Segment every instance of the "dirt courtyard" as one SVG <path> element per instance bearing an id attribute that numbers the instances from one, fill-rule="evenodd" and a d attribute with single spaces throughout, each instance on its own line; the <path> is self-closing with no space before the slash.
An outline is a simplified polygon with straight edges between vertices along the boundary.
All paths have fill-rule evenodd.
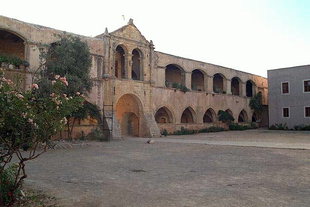
<path id="1" fill-rule="evenodd" d="M 43 191 L 58 198 L 62 207 L 90 207 L 177 207 L 259 207 L 266 206 L 289 207 L 308 207 L 310 202 L 310 150 L 298 148 L 284 147 L 299 143 L 299 146 L 310 144 L 310 133 L 304 132 L 292 132 L 257 130 L 238 132 L 225 132 L 201 134 L 188 136 L 175 136 L 155 139 L 155 144 L 145 144 L 147 139 L 127 138 L 123 140 L 116 140 L 108 143 L 104 142 L 88 142 L 73 144 L 73 148 L 51 150 L 36 160 L 30 162 L 28 168 L 29 176 L 26 181 L 26 185 Z M 271 147 L 265 147 L 268 143 L 272 144 L 280 141 L 286 145 Z M 264 143 L 264 145 L 256 147 L 254 143 Z M 235 142 L 239 145 L 230 145 Z M 249 147 L 247 143 L 253 143 Z"/>

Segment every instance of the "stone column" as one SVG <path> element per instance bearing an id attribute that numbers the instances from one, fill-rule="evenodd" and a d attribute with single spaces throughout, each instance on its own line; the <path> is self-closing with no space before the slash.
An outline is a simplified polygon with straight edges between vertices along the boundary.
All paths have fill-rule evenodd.
<path id="1" fill-rule="evenodd" d="M 204 91 L 208 92 L 209 91 L 209 87 L 208 84 L 210 81 L 207 75 L 204 75 L 204 87 L 203 85 L 204 89 L 203 87 Z"/>
<path id="2" fill-rule="evenodd" d="M 128 79 L 132 79 L 132 54 L 127 54 L 127 56 L 125 56 L 125 77 Z"/>
<path id="3" fill-rule="evenodd" d="M 241 86 L 240 96 L 245 97 L 246 97 L 246 83 L 244 82 L 240 82 Z"/>
<path id="4" fill-rule="evenodd" d="M 227 79 L 226 82 L 226 94 L 232 94 L 231 89 L 231 79 Z"/>
<path id="5" fill-rule="evenodd" d="M 185 86 L 189 89 L 191 89 L 191 74 L 193 73 L 189 72 L 185 72 Z"/>
<path id="6" fill-rule="evenodd" d="M 213 76 L 209 76 L 205 77 L 207 78 L 207 92 L 209 93 L 213 93 Z"/>

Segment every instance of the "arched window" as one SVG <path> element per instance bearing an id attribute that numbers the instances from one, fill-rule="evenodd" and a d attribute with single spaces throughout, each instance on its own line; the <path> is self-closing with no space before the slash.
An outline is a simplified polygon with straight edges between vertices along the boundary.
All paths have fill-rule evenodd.
<path id="1" fill-rule="evenodd" d="M 194 123 L 194 112 L 192 108 L 189 107 L 185 109 L 182 114 L 181 119 L 181 123 Z"/>
<path id="2" fill-rule="evenodd" d="M 226 78 L 221 74 L 218 73 L 214 75 L 213 78 L 213 91 L 216 93 L 226 93 L 225 89 L 224 85 L 225 87 L 224 79 Z"/>
<path id="3" fill-rule="evenodd" d="M 132 79 L 135 80 L 143 80 L 142 63 L 142 54 L 140 50 L 136 49 L 135 48 L 132 52 Z"/>
<path id="4" fill-rule="evenodd" d="M 176 65 L 172 64 L 166 66 L 165 75 L 166 86 L 172 88 L 170 87 L 174 87 L 174 84 L 177 84 L 186 85 L 184 84 L 185 80 L 185 75 L 184 70 L 180 67 Z"/>
<path id="5" fill-rule="evenodd" d="M 157 123 L 172 123 L 173 121 L 172 114 L 169 109 L 165 107 L 160 107 L 162 108 L 158 109 L 155 115 L 155 119 Z"/>
<path id="6" fill-rule="evenodd" d="M 248 117 L 246 111 L 244 110 L 242 110 L 239 115 L 238 117 L 238 121 L 239 123 L 246 122 L 248 121 Z"/>
<path id="7" fill-rule="evenodd" d="M 17 57 L 21 59 L 25 59 L 25 47 L 24 40 L 20 37 L 10 32 L 3 30 L 0 29 L 0 54 L 15 57 Z"/>
<path id="8" fill-rule="evenodd" d="M 216 115 L 215 111 L 211 108 L 207 110 L 204 115 L 203 120 L 204 123 L 210 123 L 215 122 L 216 116 Z"/>
<path id="9" fill-rule="evenodd" d="M 240 88 L 241 84 L 240 83 L 240 79 L 238 77 L 234 77 L 233 79 L 232 77 L 231 84 L 231 89 L 232 95 L 236 95 L 239 96 L 240 94 L 240 90 L 241 92 Z"/>
<path id="10" fill-rule="evenodd" d="M 102 77 L 102 62 L 103 62 L 101 57 L 97 57 L 97 77 L 100 78 Z"/>
<path id="11" fill-rule="evenodd" d="M 126 78 L 125 63 L 125 51 L 123 47 L 121 46 L 117 46 L 115 53 L 115 77 L 120 78 Z"/>
<path id="12" fill-rule="evenodd" d="M 197 69 L 193 71 L 191 77 L 191 86 L 192 90 L 202 91 L 206 90 L 204 88 L 204 74 L 199 70 Z"/>
<path id="13" fill-rule="evenodd" d="M 253 97 L 254 93 L 254 83 L 250 80 L 249 79 L 246 83 L 246 96 L 249 97 Z"/>

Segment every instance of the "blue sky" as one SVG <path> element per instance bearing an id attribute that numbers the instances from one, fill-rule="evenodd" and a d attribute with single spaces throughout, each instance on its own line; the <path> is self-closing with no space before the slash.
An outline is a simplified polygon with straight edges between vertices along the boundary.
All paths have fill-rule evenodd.
<path id="1" fill-rule="evenodd" d="M 144 0 L 133 0 L 129 1 L 123 0 L 114 1 L 98 0 L 79 1 L 61 0 L 48 1 L 42 0 L 10 0 L 1 2 L 0 14 L 21 20 L 88 36 L 94 36 L 104 32 L 106 26 L 110 32 L 127 23 L 129 18 L 133 18 L 136 25 L 148 40 L 152 39 L 155 45 L 156 50 L 176 55 L 220 65 L 264 76 L 267 74 L 267 69 L 271 69 L 306 64 L 310 64 L 310 0 L 202 0 L 180 1 L 157 0 L 150 1 Z"/>

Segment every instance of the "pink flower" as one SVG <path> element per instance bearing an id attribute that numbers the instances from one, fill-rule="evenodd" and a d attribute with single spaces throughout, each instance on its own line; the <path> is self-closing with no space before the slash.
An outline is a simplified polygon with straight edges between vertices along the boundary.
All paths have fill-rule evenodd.
<path id="1" fill-rule="evenodd" d="M 34 89 L 38 89 L 40 87 L 36 84 L 32 84 L 32 88 Z"/>
<path id="2" fill-rule="evenodd" d="M 53 86 L 56 82 L 55 80 L 54 80 L 50 82 L 52 83 Z"/>
<path id="3" fill-rule="evenodd" d="M 51 93 L 50 95 L 51 97 L 55 97 L 55 93 Z"/>
<path id="4" fill-rule="evenodd" d="M 80 95 L 80 92 L 76 92 L 76 95 Z"/>
<path id="5" fill-rule="evenodd" d="M 20 99 L 24 98 L 24 96 L 20 94 L 15 95 Z"/>
<path id="6" fill-rule="evenodd" d="M 55 75 L 55 78 L 56 80 L 60 78 L 60 75 Z"/>
<path id="7" fill-rule="evenodd" d="M 68 86 L 68 80 L 67 82 L 66 77 L 60 77 L 59 80 L 67 86 Z"/>

